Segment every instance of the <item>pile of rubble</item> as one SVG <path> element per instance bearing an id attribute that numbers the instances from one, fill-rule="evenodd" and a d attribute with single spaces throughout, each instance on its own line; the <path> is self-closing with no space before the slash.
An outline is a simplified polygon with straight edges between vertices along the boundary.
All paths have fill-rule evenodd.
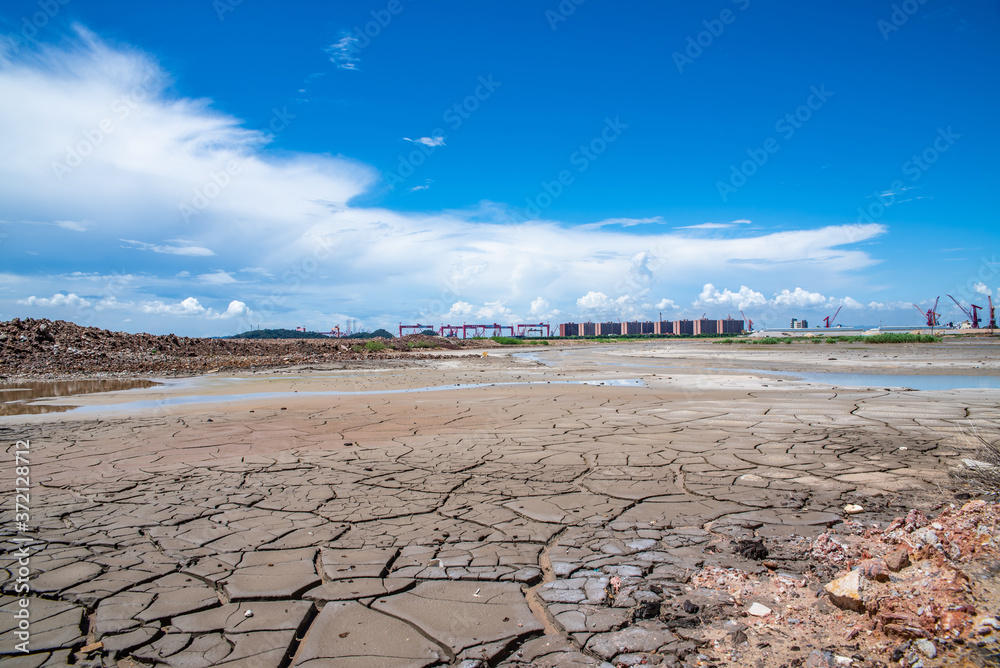
<path id="1" fill-rule="evenodd" d="M 264 368 L 284 365 L 360 359 L 373 360 L 396 358 L 403 354 L 410 358 L 424 358 L 419 351 L 440 348 L 458 349 L 458 344 L 442 337 L 415 335 L 390 340 L 322 339 L 222 339 L 181 337 L 173 335 L 132 334 L 82 326 L 70 322 L 16 318 L 0 324 L 0 376 L 41 376 L 74 373 L 154 373 L 162 375 L 191 373 L 222 369 Z M 368 345 L 369 341 L 378 341 L 382 345 Z"/>
<path id="2" fill-rule="evenodd" d="M 952 665 L 997 666 L 1000 653 L 1000 539 L 1000 505 L 974 499 L 961 506 L 947 505 L 933 521 L 916 509 L 885 526 L 849 520 L 820 535 L 806 549 L 814 561 L 806 573 L 783 572 L 779 564 L 763 559 L 767 569 L 755 572 L 737 568 L 706 567 L 692 576 L 687 591 L 715 591 L 721 611 L 714 621 L 688 635 L 702 644 L 702 664 L 869 667 L 895 665 L 911 668 Z"/>

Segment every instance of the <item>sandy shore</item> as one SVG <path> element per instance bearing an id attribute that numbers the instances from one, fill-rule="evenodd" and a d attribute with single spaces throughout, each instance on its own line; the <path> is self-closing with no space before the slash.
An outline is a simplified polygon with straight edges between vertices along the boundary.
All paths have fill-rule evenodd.
<path id="1" fill-rule="evenodd" d="M 842 612 L 812 594 L 831 574 L 798 548 L 843 521 L 846 502 L 865 506 L 864 523 L 886 524 L 907 507 L 931 509 L 955 493 L 948 475 L 971 429 L 996 430 L 1000 389 L 912 391 L 891 385 L 866 388 L 795 379 L 797 373 L 999 375 L 1000 349 L 990 340 L 919 346 L 805 344 L 727 347 L 707 341 L 490 350 L 487 357 L 470 357 L 467 350 L 370 367 L 344 364 L 166 380 L 156 387 L 48 400 L 77 410 L 0 419 L 11 472 L 16 440 L 30 440 L 31 518 L 39 543 L 32 553 L 32 655 L 6 659 L 13 665 L 62 665 L 85 644 L 104 643 L 78 656 L 89 665 L 252 666 L 543 666 L 783 664 L 843 640 Z M 723 601 L 726 591 L 694 586 L 691 577 L 713 567 L 762 574 L 769 569 L 731 547 L 738 540 L 761 540 L 770 547 L 773 569 L 802 581 L 806 611 L 831 620 L 806 640 L 746 624 L 749 601 Z M 8 577 L 0 607 L 14 611 L 16 527 L 7 512 L 3 527 Z M 854 651 L 856 666 L 887 658 L 894 649 L 872 642 Z M 735 660 L 727 642 L 735 619 L 749 646 Z M 923 665 L 944 665 L 967 650 L 957 646 Z M 704 611 L 694 625 L 681 611 L 685 602 Z M 12 615 L 2 616 L 0 634 L 13 634 Z"/>

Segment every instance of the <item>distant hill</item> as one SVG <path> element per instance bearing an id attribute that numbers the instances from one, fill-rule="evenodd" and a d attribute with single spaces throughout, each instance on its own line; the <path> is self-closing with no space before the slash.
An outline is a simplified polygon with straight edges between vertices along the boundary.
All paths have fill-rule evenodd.
<path id="1" fill-rule="evenodd" d="M 304 332 L 287 329 L 261 329 L 244 332 L 227 338 L 238 339 L 322 339 L 329 338 L 317 332 Z"/>
<path id="2" fill-rule="evenodd" d="M 359 332 L 343 337 L 350 339 L 366 339 L 379 338 L 390 339 L 394 338 L 394 335 L 384 329 L 379 328 L 373 332 Z"/>

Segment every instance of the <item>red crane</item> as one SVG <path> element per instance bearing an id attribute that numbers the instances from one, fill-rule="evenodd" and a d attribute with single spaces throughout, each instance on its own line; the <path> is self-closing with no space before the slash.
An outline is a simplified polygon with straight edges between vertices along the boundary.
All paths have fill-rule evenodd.
<path id="1" fill-rule="evenodd" d="M 969 319 L 973 329 L 979 329 L 979 315 L 978 311 L 983 309 L 982 307 L 974 304 L 970 304 L 971 308 L 971 312 L 960 304 L 955 298 L 950 295 L 948 295 Z"/>
<path id="2" fill-rule="evenodd" d="M 826 328 L 830 328 L 833 324 L 843 307 L 844 306 L 840 306 L 837 310 L 833 316 L 828 316 L 824 318 L 825 326 Z"/>
<path id="3" fill-rule="evenodd" d="M 989 314 L 989 329 L 992 330 L 996 328 L 995 308 L 994 307 L 991 296 L 988 296 Z"/>
<path id="4" fill-rule="evenodd" d="M 753 330 L 753 321 L 745 316 L 745 315 L 741 309 L 740 312 L 744 319 L 747 321 L 748 325 L 748 332 L 752 332 Z"/>
<path id="5" fill-rule="evenodd" d="M 924 312 L 920 307 L 915 304 L 912 305 L 925 317 L 927 326 L 933 328 L 939 324 L 939 320 L 938 318 L 940 314 L 936 312 L 940 297 L 937 297 L 935 301 L 934 307 Z"/>

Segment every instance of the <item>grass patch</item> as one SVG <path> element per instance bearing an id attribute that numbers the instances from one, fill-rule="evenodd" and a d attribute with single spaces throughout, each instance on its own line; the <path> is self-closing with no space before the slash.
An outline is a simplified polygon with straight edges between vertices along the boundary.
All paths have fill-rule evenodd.
<path id="1" fill-rule="evenodd" d="M 411 341 L 407 343 L 408 349 L 435 348 L 440 346 L 436 343 L 428 341 Z"/>
<path id="2" fill-rule="evenodd" d="M 364 347 L 366 351 L 373 352 L 377 352 L 385 350 L 386 346 L 384 342 L 380 341 L 376 341 L 372 340 L 365 343 Z"/>
<path id="3" fill-rule="evenodd" d="M 491 340 L 502 345 L 524 345 L 524 340 L 514 337 L 510 337 L 496 336 L 491 338 Z"/>

